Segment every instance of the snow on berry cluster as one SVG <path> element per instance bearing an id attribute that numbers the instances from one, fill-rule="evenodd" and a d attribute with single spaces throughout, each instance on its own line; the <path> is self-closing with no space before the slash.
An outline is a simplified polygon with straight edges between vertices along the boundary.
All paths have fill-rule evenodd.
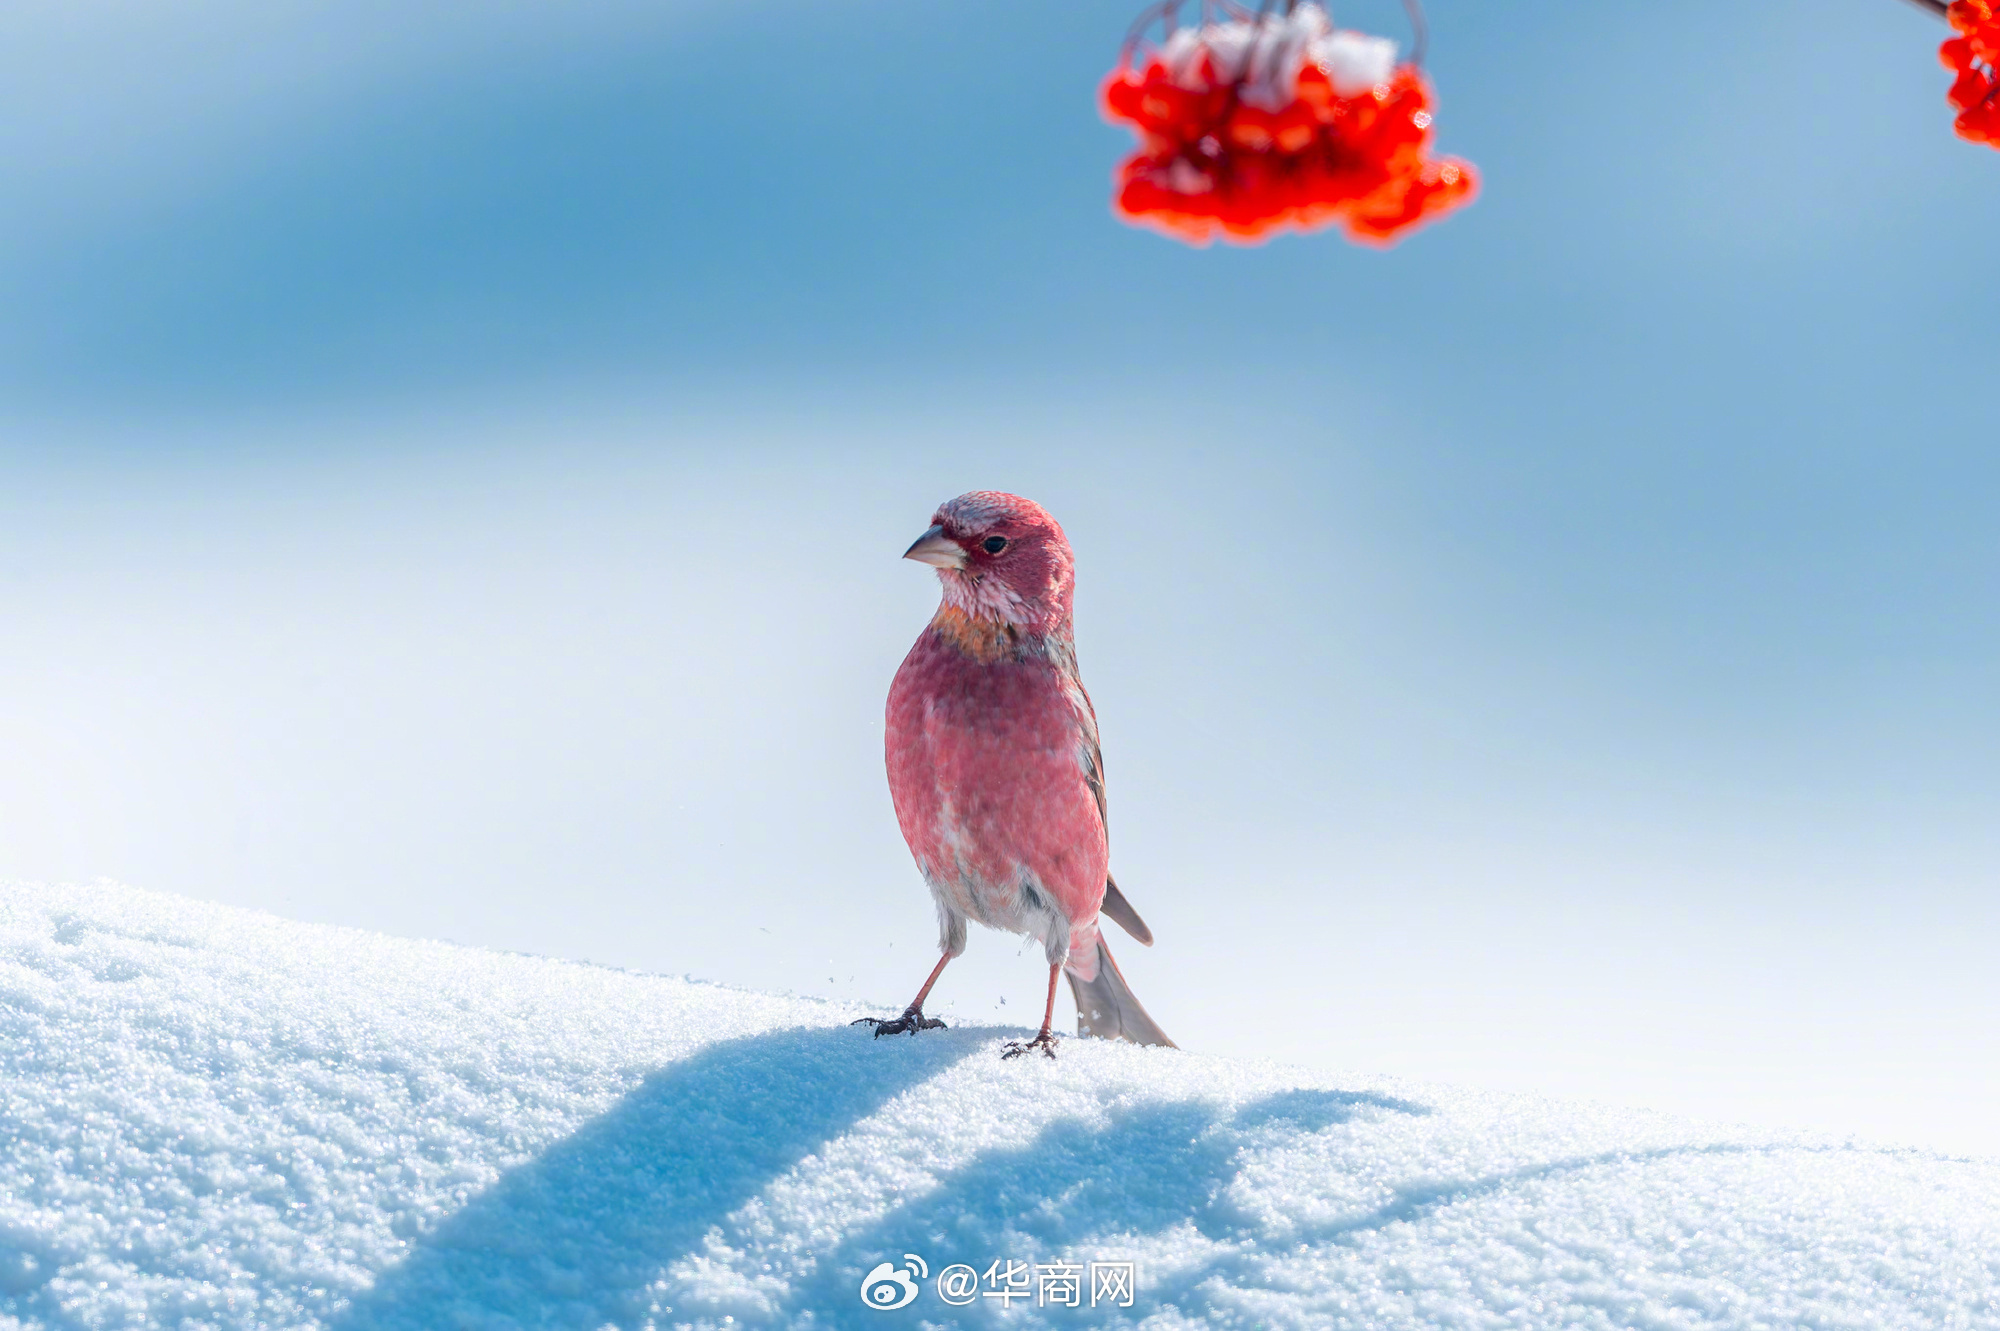
<path id="1" fill-rule="evenodd" d="M 1287 11 L 1174 28 L 1139 66 L 1126 62 L 1106 81 L 1101 95 L 1107 118 L 1134 128 L 1142 143 L 1117 171 L 1119 216 L 1199 245 L 1217 238 L 1252 244 L 1288 229 L 1308 231 L 1339 223 L 1352 239 L 1381 245 L 1473 198 L 1478 182 L 1469 162 L 1431 156 L 1431 86 L 1414 65 L 1397 65 L 1394 41 L 1334 28 L 1324 8 L 1303 2 Z"/>
<path id="2" fill-rule="evenodd" d="M 2000 148 L 2000 11 L 1991 0 L 1956 0 L 1948 9 L 1948 20 L 1959 35 L 1943 43 L 1939 51 L 1943 63 L 1957 75 L 1949 94 L 1950 103 L 1959 114 L 1954 125 L 1958 134 L 1967 140 Z"/>

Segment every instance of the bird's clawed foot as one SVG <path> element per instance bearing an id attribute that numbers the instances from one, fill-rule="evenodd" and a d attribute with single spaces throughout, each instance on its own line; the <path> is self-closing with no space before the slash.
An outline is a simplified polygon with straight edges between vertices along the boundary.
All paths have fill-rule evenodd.
<path id="1" fill-rule="evenodd" d="M 1057 1038 L 1051 1030 L 1044 1028 L 1034 1039 L 1024 1042 L 1016 1041 L 1007 1043 L 1003 1048 L 1002 1055 L 1003 1060 L 1018 1057 L 1032 1050 L 1039 1049 L 1050 1059 L 1056 1058 L 1056 1042 Z"/>
<path id="2" fill-rule="evenodd" d="M 874 1035 L 877 1039 L 883 1035 L 914 1034 L 921 1030 L 945 1028 L 945 1023 L 939 1019 L 925 1016 L 917 1006 L 911 1006 L 900 1017 L 893 1019 L 861 1018 L 850 1024 L 871 1024 L 874 1028 Z"/>

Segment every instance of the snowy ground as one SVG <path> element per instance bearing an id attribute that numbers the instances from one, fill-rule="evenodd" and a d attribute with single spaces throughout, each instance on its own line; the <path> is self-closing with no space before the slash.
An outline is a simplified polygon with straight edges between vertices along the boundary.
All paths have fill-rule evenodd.
<path id="1" fill-rule="evenodd" d="M 2000 1163 L 1542 1101 L 1072 1040 L 1057 1061 L 1000 1062 L 995 1028 L 872 1042 L 847 1008 L 583 965 L 312 926 L 123 887 L 0 886 L 0 1326 L 109 1327 L 1097 1326 L 2000 1326 Z M 960 1309 L 943 1301 L 936 1279 L 953 1262 L 1001 1275 L 1009 1258 L 1063 1296 L 1061 1261 L 1081 1266 L 1077 1310 L 983 1297 Z M 862 1279 L 885 1261 L 915 1277 L 907 1253 L 925 1261 L 915 1300 L 898 1312 L 863 1306 Z M 1135 1263 L 1133 1306 L 1089 1305 L 1089 1263 Z"/>

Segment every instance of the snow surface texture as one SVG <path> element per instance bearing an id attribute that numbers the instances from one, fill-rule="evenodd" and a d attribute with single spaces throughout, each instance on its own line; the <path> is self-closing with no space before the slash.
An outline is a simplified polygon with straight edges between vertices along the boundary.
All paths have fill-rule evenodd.
<path id="1" fill-rule="evenodd" d="M 1323 1074 L 1167 1050 L 1067 1040 L 1059 1060 L 1000 1061 L 996 1028 L 872 1041 L 847 1007 L 569 963 L 307 925 L 128 888 L 0 886 L 0 1327 L 569 1328 L 699 1326 L 2000 1326 L 2000 1164 L 1586 1106 Z M 1134 1306 L 946 1305 L 934 1280 L 949 1262 L 987 1270 L 993 1259 L 1137 1262 Z M 861 1304 L 864 1273 L 920 1254 L 932 1277 L 901 1312 Z"/>

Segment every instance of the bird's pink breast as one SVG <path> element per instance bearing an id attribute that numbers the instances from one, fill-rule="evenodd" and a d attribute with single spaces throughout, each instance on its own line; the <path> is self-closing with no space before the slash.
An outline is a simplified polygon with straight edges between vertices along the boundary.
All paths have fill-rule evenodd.
<path id="1" fill-rule="evenodd" d="M 1079 760 L 1083 741 L 1077 714 L 1057 668 L 1043 655 L 1029 652 L 994 660 L 979 660 L 932 626 L 920 637 L 895 677 L 888 702 L 886 752 L 891 793 L 906 842 L 933 885 L 957 889 L 963 914 L 999 928 L 1018 928 L 1022 883 L 1038 884 L 1074 926 L 1092 922 L 1102 901 L 1109 858 L 1105 829 Z"/>

